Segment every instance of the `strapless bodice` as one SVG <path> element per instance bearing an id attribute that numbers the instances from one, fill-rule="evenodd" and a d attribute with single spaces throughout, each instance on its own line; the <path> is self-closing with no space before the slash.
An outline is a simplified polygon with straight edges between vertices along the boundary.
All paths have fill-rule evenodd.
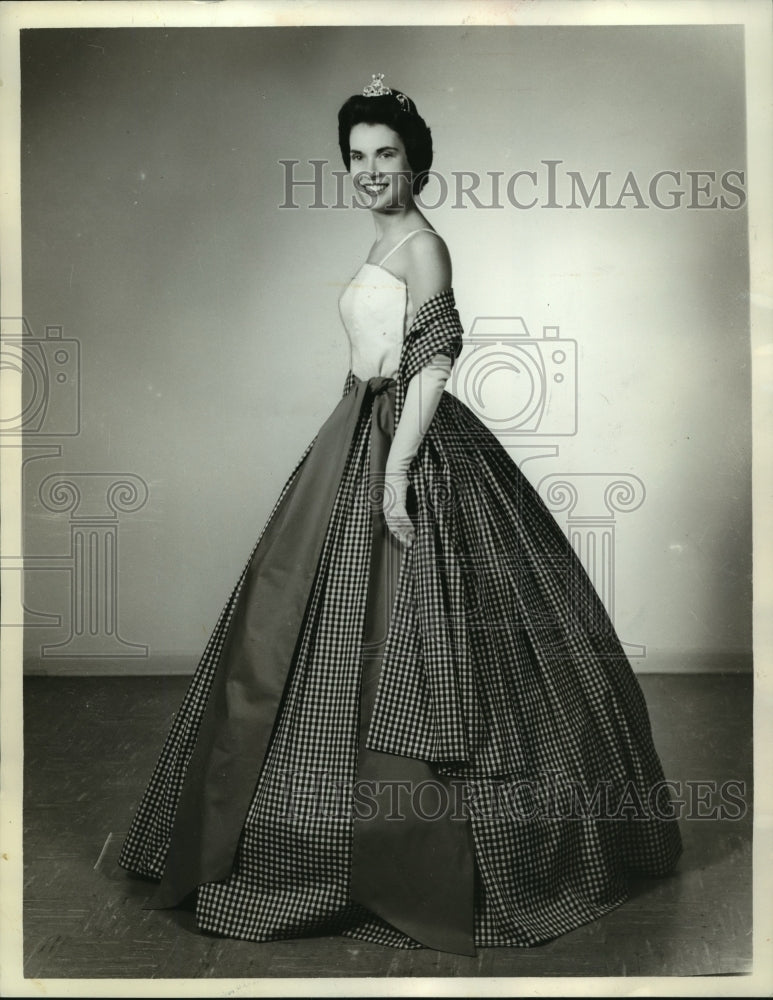
<path id="1" fill-rule="evenodd" d="M 414 317 L 407 286 L 402 280 L 380 265 L 365 263 L 360 268 L 339 299 L 339 310 L 351 349 L 351 372 L 360 379 L 369 379 L 376 376 L 393 377 L 398 369 L 404 337 Z"/>

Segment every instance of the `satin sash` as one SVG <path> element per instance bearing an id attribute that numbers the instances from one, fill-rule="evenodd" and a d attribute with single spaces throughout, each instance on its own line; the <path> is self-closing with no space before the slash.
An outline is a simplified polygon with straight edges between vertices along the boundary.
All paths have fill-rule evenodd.
<path id="1" fill-rule="evenodd" d="M 334 505 L 361 416 L 371 410 L 370 474 L 381 477 L 394 431 L 395 381 L 387 378 L 351 379 L 351 388 L 326 421 L 257 546 L 243 581 L 182 787 L 174 821 L 164 874 L 151 905 L 160 909 L 178 904 L 203 883 L 222 881 L 231 875 L 240 837 L 265 757 L 290 671 Z M 353 824 L 352 898 L 421 943 L 442 950 L 472 955 L 473 854 L 469 821 L 428 821 L 412 815 L 405 823 L 383 820 L 388 810 L 381 807 L 375 820 Z M 376 782 L 440 780 L 426 762 L 369 751 L 365 743 L 399 569 L 399 545 L 388 531 L 381 510 L 374 506 L 371 573 L 368 585 L 361 708 L 358 778 Z"/>

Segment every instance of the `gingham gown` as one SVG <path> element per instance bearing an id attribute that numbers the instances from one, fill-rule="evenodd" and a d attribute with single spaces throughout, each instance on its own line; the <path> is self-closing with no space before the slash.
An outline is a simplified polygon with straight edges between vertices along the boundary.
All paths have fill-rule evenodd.
<path id="1" fill-rule="evenodd" d="M 532 945 L 557 936 L 608 912 L 626 899 L 626 872 L 667 875 L 682 852 L 643 696 L 602 604 L 558 523 L 492 433 L 457 399 L 445 392 L 409 472 L 416 541 L 402 556 L 390 592 L 385 635 L 375 660 L 365 655 L 367 613 L 380 505 L 379 466 L 373 456 L 377 420 L 398 423 L 410 379 L 439 352 L 457 358 L 463 335 L 451 290 L 434 296 L 420 308 L 406 336 L 395 379 L 347 377 L 343 398 L 288 480 L 210 637 L 122 848 L 121 866 L 161 881 L 159 905 L 173 905 L 195 889 L 197 925 L 208 931 L 256 941 L 335 933 L 404 948 L 424 945 L 468 953 L 477 946 Z M 469 944 L 410 919 L 411 896 L 399 900 L 395 917 L 375 902 L 382 889 L 432 868 L 434 846 L 412 872 L 413 843 L 406 829 L 405 871 L 400 874 L 400 824 L 387 826 L 399 855 L 388 860 L 360 847 L 357 903 L 352 895 L 353 821 L 351 808 L 341 808 L 341 790 L 351 790 L 366 752 L 414 775 L 416 768 L 468 793 L 462 819 L 474 857 L 474 899 L 469 895 Z M 417 912 L 427 899 L 436 912 L 466 906 L 465 886 L 454 896 L 456 872 L 464 879 L 462 859 L 414 886 Z M 378 685 L 367 716 L 362 716 L 365 662 Z M 612 804 L 593 811 L 599 788 Z M 437 865 L 448 861 L 438 846 Z"/>

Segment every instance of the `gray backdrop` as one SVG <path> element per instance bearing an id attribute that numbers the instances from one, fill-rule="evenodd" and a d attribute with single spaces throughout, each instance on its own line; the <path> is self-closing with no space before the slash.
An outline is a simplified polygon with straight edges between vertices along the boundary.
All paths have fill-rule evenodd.
<path id="1" fill-rule="evenodd" d="M 46 672 L 190 671 L 290 469 L 339 397 L 347 369 L 347 344 L 337 314 L 337 295 L 364 258 L 374 235 L 366 212 L 279 208 L 284 198 L 282 159 L 297 159 L 299 176 L 310 177 L 313 157 L 338 168 L 336 108 L 377 71 L 412 95 L 433 129 L 437 169 L 453 185 L 453 172 L 535 170 L 545 201 L 545 159 L 590 180 L 608 170 L 613 202 L 629 170 L 642 186 L 660 170 L 745 170 L 743 31 L 740 27 L 294 28 L 25 30 L 22 42 L 23 307 L 33 337 L 42 342 L 59 328 L 68 345 L 62 394 L 54 379 L 57 330 L 37 352 L 50 371 L 48 414 L 26 439 L 25 551 L 37 560 L 26 575 L 26 669 Z M 426 215 L 447 240 L 454 260 L 454 289 L 466 330 L 477 317 L 522 317 L 533 339 L 557 326 L 577 357 L 576 395 L 554 401 L 561 431 L 576 404 L 576 433 L 553 434 L 547 423 L 530 436 L 498 432 L 534 485 L 565 479 L 579 491 L 574 510 L 556 511 L 566 530 L 578 531 L 585 545 L 606 536 L 605 549 L 585 550 L 637 670 L 748 669 L 751 642 L 751 440 L 746 209 L 456 207 L 453 194 Z M 502 416 L 512 384 L 489 382 L 490 413 Z M 611 515 L 603 488 L 621 480 Z M 520 178 L 518 196 L 529 196 L 528 179 Z"/>

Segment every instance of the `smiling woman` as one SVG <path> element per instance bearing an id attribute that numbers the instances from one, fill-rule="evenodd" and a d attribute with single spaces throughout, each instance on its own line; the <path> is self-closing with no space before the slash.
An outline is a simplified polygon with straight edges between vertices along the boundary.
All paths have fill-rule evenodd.
<path id="1" fill-rule="evenodd" d="M 681 843 L 642 694 L 604 607 L 561 528 L 494 435 L 444 387 L 463 343 L 446 246 L 414 201 L 432 163 L 432 136 L 410 97 L 374 81 L 344 104 L 338 116 L 341 154 L 374 221 L 376 241 L 339 303 L 352 352 L 342 398 L 288 481 L 210 639 L 124 845 L 120 864 L 161 881 L 156 905 L 173 906 L 194 893 L 199 927 L 230 936 L 264 940 L 334 932 L 402 948 L 427 947 L 473 955 L 476 946 L 537 944 L 598 917 L 626 900 L 628 871 L 667 875 L 681 854 Z"/>
<path id="2" fill-rule="evenodd" d="M 350 150 L 350 162 L 357 172 L 354 177 L 355 188 L 371 197 L 369 208 L 388 207 L 392 208 L 407 207 L 408 195 L 412 181 L 411 171 L 403 144 L 398 134 L 393 132 L 386 125 L 361 123 L 352 128 L 351 138 L 354 144 Z M 388 192 L 386 199 L 380 197 Z"/>

